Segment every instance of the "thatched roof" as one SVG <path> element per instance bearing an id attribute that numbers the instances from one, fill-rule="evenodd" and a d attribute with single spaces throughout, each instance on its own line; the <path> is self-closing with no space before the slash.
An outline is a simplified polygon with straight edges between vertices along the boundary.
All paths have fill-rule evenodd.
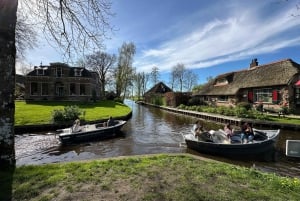
<path id="1" fill-rule="evenodd" d="M 255 66 L 245 70 L 223 74 L 218 76 L 213 80 L 205 85 L 198 95 L 233 95 L 237 93 L 239 89 L 245 88 L 264 87 L 286 85 L 288 85 L 293 79 L 300 71 L 300 65 L 290 59 L 283 60 L 267 64 Z M 229 84 L 217 85 L 218 80 L 226 78 Z"/>
<path id="2" fill-rule="evenodd" d="M 172 92 L 172 89 L 171 89 L 166 85 L 162 82 L 160 82 L 155 85 L 149 90 L 145 93 L 145 95 L 150 94 L 156 93 L 160 93 L 163 94 L 168 92 Z"/>

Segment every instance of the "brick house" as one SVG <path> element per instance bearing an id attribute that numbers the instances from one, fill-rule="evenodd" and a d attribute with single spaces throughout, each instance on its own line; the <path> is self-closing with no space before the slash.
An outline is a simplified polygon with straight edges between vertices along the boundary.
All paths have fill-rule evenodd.
<path id="1" fill-rule="evenodd" d="M 290 59 L 286 59 L 271 63 L 262 65 L 258 65 L 257 59 L 253 59 L 248 69 L 239 71 L 226 73 L 218 76 L 205 85 L 202 90 L 194 95 L 205 101 L 213 102 L 217 105 L 223 105 L 227 106 L 231 105 L 235 105 L 239 102 L 247 102 L 254 104 L 263 103 L 264 107 L 277 110 L 284 106 L 294 110 L 298 115 L 300 112 L 300 65 Z"/>
<path id="2" fill-rule="evenodd" d="M 69 65 L 64 63 L 56 62 L 57 63 L 52 63 L 48 66 L 42 65 L 33 67 L 35 68 L 25 76 L 25 100 L 50 100 L 73 101 L 89 101 L 95 98 L 99 99 L 99 93 L 100 85 L 98 80 L 98 74 L 94 72 L 88 70 L 83 67 L 70 67 Z"/>

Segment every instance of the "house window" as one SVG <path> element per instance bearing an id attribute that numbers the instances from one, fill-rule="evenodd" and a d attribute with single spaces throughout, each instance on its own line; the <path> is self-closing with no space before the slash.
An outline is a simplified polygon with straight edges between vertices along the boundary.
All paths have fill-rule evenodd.
<path id="1" fill-rule="evenodd" d="M 31 96 L 32 95 L 38 95 L 38 83 L 34 82 L 33 81 L 30 85 Z"/>
<path id="2" fill-rule="evenodd" d="M 223 96 L 218 96 L 218 101 L 228 101 L 228 96 L 222 95 Z"/>
<path id="3" fill-rule="evenodd" d="M 42 83 L 41 87 L 42 95 L 48 95 L 48 83 Z"/>
<path id="4" fill-rule="evenodd" d="M 74 69 L 74 76 L 78 76 L 76 77 L 82 76 L 82 73 L 83 69 Z"/>
<path id="5" fill-rule="evenodd" d="M 262 89 L 258 89 L 254 90 L 254 94 L 253 97 L 255 102 L 262 101 L 260 102 L 272 103 L 273 97 L 273 90 L 270 88 L 266 88 Z"/>
<path id="6" fill-rule="evenodd" d="M 62 68 L 61 67 L 57 67 L 56 70 L 56 76 L 58 77 L 62 77 L 63 73 L 62 75 Z"/>
<path id="7" fill-rule="evenodd" d="M 76 95 L 76 84 L 75 83 L 71 83 L 70 86 L 70 95 Z"/>
<path id="8" fill-rule="evenodd" d="M 85 84 L 80 84 L 80 95 L 86 95 L 85 86 Z"/>
<path id="9" fill-rule="evenodd" d="M 37 70 L 36 68 L 37 75 L 44 75 L 44 69 L 42 68 L 38 68 Z"/>

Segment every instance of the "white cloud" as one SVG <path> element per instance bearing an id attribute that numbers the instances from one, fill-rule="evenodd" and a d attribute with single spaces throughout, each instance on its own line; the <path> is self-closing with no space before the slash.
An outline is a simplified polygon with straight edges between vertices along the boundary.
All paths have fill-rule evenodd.
<path id="1" fill-rule="evenodd" d="M 240 60 L 253 55 L 272 53 L 282 48 L 298 45 L 300 41 L 299 34 L 292 34 L 300 28 L 300 19 L 291 17 L 291 13 L 295 12 L 293 5 L 289 8 L 284 7 L 279 11 L 266 11 L 263 4 L 259 5 L 251 5 L 241 5 L 242 7 L 236 7 L 232 10 L 227 10 L 228 15 L 221 18 L 215 18 L 211 19 L 201 26 L 194 26 L 194 30 L 181 36 L 165 41 L 155 48 L 143 51 L 141 56 L 136 58 L 135 66 L 141 71 L 150 71 L 153 66 L 158 66 L 161 71 L 168 71 L 177 63 L 183 63 L 188 68 L 196 68 L 207 67 L 233 61 Z M 245 10 L 248 12 L 243 12 Z"/>

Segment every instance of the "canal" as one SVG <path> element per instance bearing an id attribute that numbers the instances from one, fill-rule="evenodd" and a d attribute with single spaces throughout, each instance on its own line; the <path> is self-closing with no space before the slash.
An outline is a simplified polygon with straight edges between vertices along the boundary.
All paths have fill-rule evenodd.
<path id="1" fill-rule="evenodd" d="M 285 176 L 300 177 L 300 160 L 284 157 L 285 139 L 300 139 L 299 131 L 294 131 L 282 130 L 277 146 L 279 153 L 277 162 L 266 162 L 242 160 L 244 161 L 229 159 L 197 153 L 187 148 L 183 142 L 182 134 L 189 133 L 195 118 L 162 110 L 153 107 L 138 105 L 128 99 L 125 103 L 132 108 L 132 117 L 122 129 L 124 136 L 102 141 L 88 142 L 74 145 L 62 146 L 54 134 L 54 132 L 34 133 L 19 135 L 16 136 L 15 140 L 16 160 L 17 166 L 35 164 L 57 163 L 61 162 L 96 159 L 121 156 L 163 153 L 189 153 L 209 158 L 216 160 L 247 167 L 252 167 L 266 172 L 270 172 Z M 204 127 L 209 130 L 223 127 L 223 125 L 219 125 L 214 122 L 203 122 Z"/>

